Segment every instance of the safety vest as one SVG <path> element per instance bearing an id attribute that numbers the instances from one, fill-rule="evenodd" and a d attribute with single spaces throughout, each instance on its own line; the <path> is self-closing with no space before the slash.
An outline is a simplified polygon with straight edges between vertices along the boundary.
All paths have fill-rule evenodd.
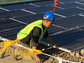
<path id="1" fill-rule="evenodd" d="M 32 23 L 28 25 L 19 32 L 18 31 L 17 38 L 18 39 L 20 40 L 28 36 L 33 29 L 35 27 L 39 27 L 41 30 L 42 31 L 38 41 L 40 41 L 42 38 L 47 29 L 47 28 L 46 26 L 44 31 L 43 32 L 42 21 L 43 20 L 38 20 L 34 22 L 32 22 Z"/>

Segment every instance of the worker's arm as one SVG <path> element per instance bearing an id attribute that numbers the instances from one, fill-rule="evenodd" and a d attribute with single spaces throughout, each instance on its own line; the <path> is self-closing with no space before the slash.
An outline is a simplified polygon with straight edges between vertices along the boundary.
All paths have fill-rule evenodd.
<path id="1" fill-rule="evenodd" d="M 54 45 L 57 46 L 61 46 L 61 44 L 57 44 L 53 42 L 51 38 L 50 39 L 48 31 L 46 31 L 43 37 L 49 42 Z"/>
<path id="2" fill-rule="evenodd" d="M 42 63 L 39 57 L 37 56 L 39 55 L 35 55 L 36 63 Z M 31 48 L 34 49 L 36 50 L 38 48 L 35 46 Z"/>
<path id="3" fill-rule="evenodd" d="M 54 45 L 57 46 L 63 46 L 61 44 L 57 44 L 53 42 L 51 38 L 49 36 L 45 39 Z"/>
<path id="4" fill-rule="evenodd" d="M 31 33 L 31 43 L 32 49 L 35 49 L 36 51 L 38 42 L 41 32 L 41 29 L 37 27 L 34 27 L 34 28 Z M 41 61 L 39 57 L 37 56 L 39 55 L 35 55 L 36 63 L 41 63 Z"/>

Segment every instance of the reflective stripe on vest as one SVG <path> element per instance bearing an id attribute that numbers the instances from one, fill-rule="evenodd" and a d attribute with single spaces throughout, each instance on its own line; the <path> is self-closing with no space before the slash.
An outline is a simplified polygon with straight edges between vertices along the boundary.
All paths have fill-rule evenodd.
<path id="1" fill-rule="evenodd" d="M 20 31 L 17 35 L 17 39 L 21 40 L 22 39 L 29 35 L 31 31 L 32 31 L 35 26 L 40 28 L 42 31 L 40 36 L 39 41 L 41 40 L 44 34 L 47 29 L 46 26 L 44 32 L 43 31 L 42 24 L 42 20 L 38 20 L 28 25 Z"/>

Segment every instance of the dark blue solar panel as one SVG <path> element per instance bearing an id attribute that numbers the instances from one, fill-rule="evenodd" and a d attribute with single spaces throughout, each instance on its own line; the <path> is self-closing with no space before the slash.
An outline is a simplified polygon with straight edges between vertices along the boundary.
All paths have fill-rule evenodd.
<path id="1" fill-rule="evenodd" d="M 63 10 L 55 11 L 55 13 L 65 16 L 71 16 L 76 15 L 82 13 L 84 13 L 84 10 L 76 8 L 72 8 Z"/>
<path id="2" fill-rule="evenodd" d="M 48 28 L 47 28 L 50 35 L 61 31 L 62 31 L 66 30 L 61 28 L 51 25 L 53 26 L 51 26 Z"/>
<path id="3" fill-rule="evenodd" d="M 29 4 L 21 4 L 19 5 L 15 5 L 7 6 L 3 6 L 1 7 L 9 10 L 16 10 L 23 9 L 27 9 L 28 7 L 28 9 L 37 7 Z"/>
<path id="4" fill-rule="evenodd" d="M 15 18 L 15 19 L 29 24 L 30 23 L 37 20 L 42 20 L 44 15 L 44 13 L 39 13 L 41 14 L 36 14 L 27 16 L 19 17 Z M 63 17 L 57 16 L 56 15 L 56 19 L 61 18 Z"/>
<path id="5" fill-rule="evenodd" d="M 65 2 L 63 3 L 70 2 L 74 2 L 79 0 L 59 0 L 59 2 Z M 82 0 L 80 0 L 80 1 L 81 1 Z"/>
<path id="6" fill-rule="evenodd" d="M 84 13 L 81 13 L 83 14 L 79 14 L 82 15 L 84 18 Z"/>
<path id="7" fill-rule="evenodd" d="M 29 24 L 30 23 L 37 20 L 42 20 L 43 18 L 44 13 L 40 13 L 42 14 L 37 14 L 26 16 L 19 17 L 15 18 L 15 19 Z"/>
<path id="8" fill-rule="evenodd" d="M 49 11 L 53 11 L 53 8 L 55 7 L 51 6 L 46 6 L 44 7 L 40 7 L 36 8 L 28 9 L 25 10 L 31 11 L 36 13 L 40 13 Z M 57 10 L 60 10 L 58 7 Z"/>
<path id="9" fill-rule="evenodd" d="M 4 22 L 0 21 L 0 31 L 3 30 L 5 30 L 17 27 L 24 26 L 24 24 L 18 22 L 8 19 L 4 21 L 2 21 Z"/>
<path id="10" fill-rule="evenodd" d="M 84 9 L 84 2 L 82 5 L 82 2 L 80 7 L 77 8 L 81 9 Z M 80 3 L 80 2 L 79 1 L 79 3 Z"/>
<path id="11" fill-rule="evenodd" d="M 1 36 L 8 39 L 12 40 L 16 39 L 17 35 L 17 34 L 24 26 L 23 27 L 11 28 L 13 29 L 6 30 L 2 32 L 0 32 L 0 36 Z"/>
<path id="12" fill-rule="evenodd" d="M 66 3 L 62 4 L 59 4 L 58 7 L 66 8 L 70 8 L 81 7 L 81 4 L 73 3 Z"/>
<path id="13" fill-rule="evenodd" d="M 7 11 L 0 9 L 0 13 L 5 12 Z"/>
<path id="14" fill-rule="evenodd" d="M 76 0 L 78 1 L 74 1 L 76 2 L 84 4 L 84 0 Z"/>
<path id="15" fill-rule="evenodd" d="M 46 2 L 42 2 L 32 3 L 34 4 L 42 7 L 43 5 L 43 7 L 53 5 L 54 3 L 54 1 L 44 1 Z"/>
<path id="16" fill-rule="evenodd" d="M 84 6 L 80 6 L 82 7 L 77 7 L 83 9 L 84 9 Z"/>
<path id="17" fill-rule="evenodd" d="M 80 16 L 76 15 L 78 16 L 74 16 L 61 19 L 57 19 L 56 21 L 56 25 L 58 25 L 69 29 L 70 28 L 74 28 L 75 27 L 84 25 L 84 17 Z"/>
<path id="18" fill-rule="evenodd" d="M 51 36 L 50 36 L 52 40 L 56 43 L 62 44 L 63 46 L 62 47 L 66 49 L 73 50 L 80 47 L 84 45 L 84 28 L 80 28 L 76 29 L 69 31 L 59 34 Z M 49 44 L 49 42 L 48 42 L 44 39 L 40 40 L 44 42 L 42 43 L 48 43 Z"/>
<path id="19" fill-rule="evenodd" d="M 16 10 L 18 11 L 13 11 L 0 13 L 0 19 L 4 18 L 3 19 L 9 18 L 22 16 L 32 14 L 21 10 Z"/>

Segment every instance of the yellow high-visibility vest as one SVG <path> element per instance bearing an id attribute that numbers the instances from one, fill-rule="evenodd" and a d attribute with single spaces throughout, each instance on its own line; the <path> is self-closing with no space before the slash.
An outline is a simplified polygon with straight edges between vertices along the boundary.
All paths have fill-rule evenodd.
<path id="1" fill-rule="evenodd" d="M 39 27 L 41 30 L 42 31 L 40 36 L 39 41 L 41 40 L 43 36 L 47 29 L 47 28 L 46 26 L 44 31 L 43 32 L 42 21 L 43 20 L 38 20 L 36 21 L 31 23 L 21 30 L 17 35 L 17 39 L 21 40 L 22 39 L 28 36 L 33 29 L 35 27 Z"/>

